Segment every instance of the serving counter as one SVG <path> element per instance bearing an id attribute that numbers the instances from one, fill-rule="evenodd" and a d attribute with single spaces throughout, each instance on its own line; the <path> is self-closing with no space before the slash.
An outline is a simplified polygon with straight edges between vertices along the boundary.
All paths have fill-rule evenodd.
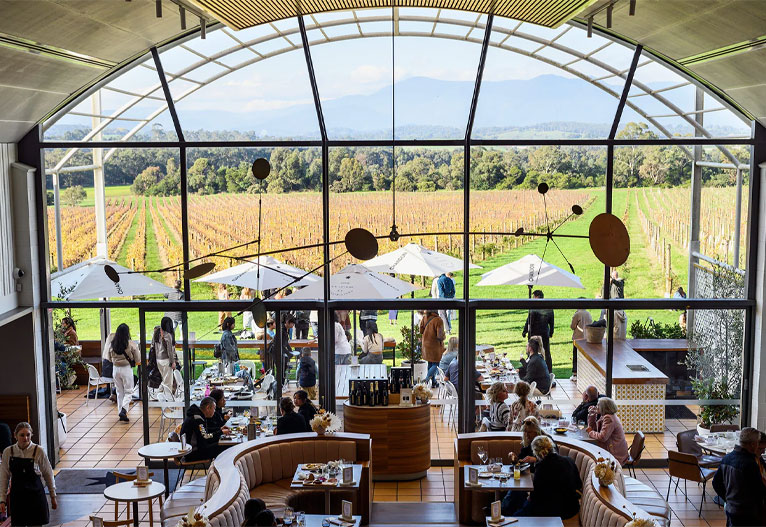
<path id="1" fill-rule="evenodd" d="M 632 348 L 627 341 L 615 339 L 614 344 L 614 355 L 612 375 L 612 397 L 616 400 L 625 400 L 664 401 L 669 378 Z M 606 393 L 606 370 L 607 346 L 605 340 L 599 343 L 590 343 L 583 339 L 575 340 L 578 356 L 577 388 L 581 392 L 591 385 L 595 386 L 600 393 Z M 664 432 L 665 407 L 661 402 L 657 404 L 618 405 L 620 418 L 625 432 Z"/>
<path id="2" fill-rule="evenodd" d="M 369 407 L 352 405 L 346 400 L 343 407 L 344 425 L 345 432 L 370 434 L 372 441 L 372 480 L 382 481 L 393 480 L 413 480 L 425 477 L 431 464 L 430 403 L 411 406 L 394 405 Z"/>

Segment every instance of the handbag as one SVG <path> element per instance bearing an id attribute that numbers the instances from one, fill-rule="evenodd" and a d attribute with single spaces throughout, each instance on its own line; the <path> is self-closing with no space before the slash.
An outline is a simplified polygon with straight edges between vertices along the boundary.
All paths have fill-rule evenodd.
<path id="1" fill-rule="evenodd" d="M 214 353 L 213 351 L 214 358 L 218 359 L 222 358 L 223 353 L 223 349 L 220 343 L 215 343 L 214 346 Z"/>

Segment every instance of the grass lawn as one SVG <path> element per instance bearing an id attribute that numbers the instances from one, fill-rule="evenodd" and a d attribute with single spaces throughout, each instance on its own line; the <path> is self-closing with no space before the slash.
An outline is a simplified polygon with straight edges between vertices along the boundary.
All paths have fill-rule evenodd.
<path id="1" fill-rule="evenodd" d="M 616 189 L 614 193 L 613 212 L 623 218 L 627 210 L 627 224 L 631 238 L 632 253 L 626 265 L 619 269 L 620 275 L 625 278 L 627 298 L 656 298 L 664 296 L 664 286 L 660 266 L 648 249 L 637 213 L 636 205 L 646 206 L 640 197 L 637 203 L 635 194 L 626 189 Z M 586 239 L 559 238 L 556 242 L 574 267 L 576 273 L 581 279 L 585 289 L 542 287 L 547 298 L 593 298 L 599 293 L 603 277 L 603 266 L 594 256 Z M 494 345 L 497 351 L 506 352 L 516 359 L 526 344 L 520 333 L 528 312 L 522 310 L 481 311 L 477 314 L 476 343 Z M 525 298 L 529 295 L 526 287 L 503 286 L 477 287 L 482 274 L 531 253 L 543 256 L 545 240 L 539 237 L 523 246 L 479 262 L 482 268 L 470 271 L 471 298 Z M 550 341 L 556 378 L 568 378 L 571 374 L 571 360 L 572 350 L 570 322 L 573 312 L 558 310 L 556 314 L 555 333 Z M 581 217 L 571 220 L 556 232 L 564 234 L 587 234 L 590 221 L 605 208 L 605 194 L 603 189 L 592 190 L 594 199 Z M 198 340 L 218 339 L 219 335 L 215 329 L 218 318 L 217 312 L 195 313 L 189 313 L 190 331 L 195 331 Z M 77 309 L 73 314 L 78 326 L 78 333 L 81 339 L 96 339 L 99 333 L 98 310 Z M 388 324 L 388 313 L 380 311 L 378 318 L 378 329 L 386 336 L 401 339 L 400 327 L 410 326 L 410 312 L 400 311 L 394 325 Z M 138 309 L 112 309 L 111 313 L 112 327 L 124 321 L 132 328 L 134 338 L 138 338 Z M 657 322 L 678 322 L 678 312 L 666 311 L 628 312 L 628 324 L 651 317 Z M 147 267 L 161 268 L 151 217 L 147 210 Z M 673 247 L 672 262 L 680 284 L 686 286 L 686 257 L 680 248 Z M 552 243 L 545 252 L 544 260 L 565 269 L 569 268 L 560 253 Z M 213 290 L 206 284 L 193 283 L 192 288 L 193 298 L 213 298 Z M 163 314 L 147 314 L 147 336 Z M 462 297 L 463 273 L 455 273 L 457 297 Z M 424 289 L 416 292 L 416 297 L 428 297 L 430 280 Z M 255 353 L 242 352 L 242 358 L 256 359 Z M 453 321 L 453 335 L 457 335 L 458 321 Z M 111 192 L 121 188 L 128 194 L 128 187 L 110 187 Z M 124 246 L 130 245 L 131 232 Z M 593 318 L 597 319 L 600 313 L 592 312 Z M 200 358 L 213 358 L 200 354 Z"/>
<path id="2" fill-rule="evenodd" d="M 119 185 L 115 186 L 107 186 L 105 189 L 105 197 L 108 199 L 118 197 L 132 197 L 133 195 L 130 189 L 131 185 Z M 87 207 L 91 207 L 95 206 L 95 187 L 85 187 L 86 197 L 83 201 L 79 203 L 79 206 Z"/>

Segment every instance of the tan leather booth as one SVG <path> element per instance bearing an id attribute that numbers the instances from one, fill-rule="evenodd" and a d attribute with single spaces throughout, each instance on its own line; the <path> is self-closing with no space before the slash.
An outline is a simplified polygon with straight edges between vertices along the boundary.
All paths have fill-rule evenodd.
<path id="1" fill-rule="evenodd" d="M 624 477 L 620 468 L 614 484 L 607 487 L 600 486 L 593 473 L 597 457 L 611 457 L 607 452 L 592 444 L 570 439 L 554 437 L 559 454 L 570 457 L 578 467 L 583 484 L 583 491 L 579 515 L 564 521 L 566 526 L 583 526 L 622 527 L 633 518 L 633 513 L 642 518 L 653 518 L 658 525 L 666 524 L 670 513 L 667 503 L 656 491 L 631 478 Z M 509 453 L 519 454 L 521 447 L 521 433 L 514 432 L 460 434 L 455 441 L 454 479 L 457 516 L 462 524 L 485 524 L 484 510 L 493 498 L 491 493 L 479 492 L 464 488 L 464 465 L 480 463 L 477 453 L 480 446 L 487 450 L 489 457 L 502 457 L 505 464 L 509 462 Z M 640 490 L 643 498 L 649 491 L 653 492 L 651 499 L 652 509 L 641 507 L 625 498 L 626 482 L 636 491 Z"/>
<path id="2" fill-rule="evenodd" d="M 188 512 L 190 507 L 203 501 L 200 511 L 208 516 L 212 527 L 226 527 L 242 524 L 244 504 L 250 497 L 263 499 L 269 509 L 279 516 L 287 505 L 309 513 L 324 514 L 323 489 L 290 489 L 292 479 L 298 464 L 346 459 L 363 466 L 359 489 L 334 490 L 331 495 L 332 511 L 340 511 L 340 501 L 344 499 L 353 502 L 353 513 L 361 515 L 363 524 L 369 523 L 372 488 L 370 465 L 371 453 L 370 435 L 343 433 L 321 436 L 314 433 L 303 433 L 272 437 L 250 441 L 226 450 L 214 462 L 204 483 L 205 493 L 201 493 L 202 481 L 197 483 L 198 495 L 191 491 L 184 493 L 185 485 L 175 492 L 164 504 L 162 517 L 164 525 L 175 525 L 179 516 Z"/>

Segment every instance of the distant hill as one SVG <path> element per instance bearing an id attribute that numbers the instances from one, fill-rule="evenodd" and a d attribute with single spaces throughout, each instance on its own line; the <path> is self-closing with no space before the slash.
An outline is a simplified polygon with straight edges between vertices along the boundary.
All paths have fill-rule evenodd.
<path id="1" fill-rule="evenodd" d="M 613 118 L 617 102 L 613 96 L 579 79 L 548 75 L 526 80 L 484 81 L 481 88 L 474 129 L 474 138 L 586 138 L 605 137 Z M 396 83 L 396 120 L 397 138 L 463 138 L 474 81 L 446 81 L 422 77 L 414 77 Z M 179 108 L 179 116 L 184 130 L 225 131 L 239 131 L 238 138 L 253 139 L 265 137 L 319 138 L 314 104 L 299 104 L 280 109 L 255 112 L 200 110 L 183 109 L 183 103 Z M 334 138 L 380 139 L 391 137 L 391 86 L 370 94 L 347 96 L 321 101 L 329 135 Z M 73 135 L 85 128 L 74 125 L 55 125 L 47 132 L 46 137 Z M 173 131 L 172 123 L 167 112 L 157 120 L 167 131 Z M 731 129 L 726 126 L 717 126 L 717 135 L 730 135 Z M 121 132 L 123 128 L 111 127 L 106 131 L 109 136 Z M 687 129 L 671 129 L 672 133 L 688 133 Z M 148 129 L 139 135 L 148 136 L 152 131 Z"/>

